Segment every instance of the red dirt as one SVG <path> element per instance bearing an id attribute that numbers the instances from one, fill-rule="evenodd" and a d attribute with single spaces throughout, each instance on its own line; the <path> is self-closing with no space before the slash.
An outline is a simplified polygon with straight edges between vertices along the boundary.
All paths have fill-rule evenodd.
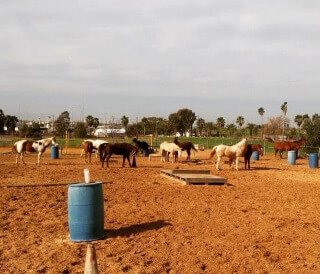
<path id="1" fill-rule="evenodd" d="M 103 273 L 229 273 L 233 272 L 246 273 L 254 272 L 261 273 L 275 272 L 296 273 L 320 273 L 320 174 L 319 169 L 309 169 L 305 158 L 297 160 L 297 165 L 289 166 L 286 160 L 275 159 L 273 155 L 263 156 L 260 161 L 252 162 L 252 171 L 243 170 L 237 171 L 230 170 L 227 164 L 222 165 L 223 170 L 218 172 L 210 161 L 200 165 L 192 164 L 182 164 L 160 163 L 159 159 L 153 159 L 150 163 L 146 158 L 138 157 L 136 169 L 120 168 L 121 159 L 111 162 L 109 169 L 102 169 L 98 163 L 87 165 L 79 156 L 80 150 L 72 150 L 78 155 L 62 155 L 60 160 L 50 160 L 48 153 L 44 156 L 41 167 L 37 167 L 35 154 L 26 156 L 27 165 L 20 164 L 16 167 L 14 156 L 9 154 L 0 154 L 0 185 L 75 182 L 83 181 L 83 168 L 89 167 L 93 181 L 113 181 L 103 185 L 105 204 L 105 220 L 106 238 L 95 242 L 99 269 Z M 0 188 L 0 273 L 81 273 L 84 268 L 86 245 L 82 243 L 74 243 L 69 240 L 67 213 L 67 186 L 52 187 Z M 171 169 L 175 167 L 193 169 L 210 169 L 212 174 L 226 177 L 232 186 L 184 186 L 159 175 L 161 169 Z M 195 155 L 200 158 L 208 158 L 209 150 Z"/>

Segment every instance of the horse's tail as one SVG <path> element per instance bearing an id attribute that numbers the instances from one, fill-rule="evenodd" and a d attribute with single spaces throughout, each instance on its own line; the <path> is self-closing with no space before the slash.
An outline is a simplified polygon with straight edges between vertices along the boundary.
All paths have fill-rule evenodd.
<path id="1" fill-rule="evenodd" d="M 213 148 L 208 159 L 208 160 L 212 159 L 216 152 L 217 146 L 213 147 Z"/>
<path id="2" fill-rule="evenodd" d="M 16 146 L 16 144 L 14 144 L 12 148 L 12 154 L 14 154 L 18 153 Z"/>
<path id="3" fill-rule="evenodd" d="M 105 144 L 101 144 L 98 149 L 99 153 L 100 161 L 101 163 L 103 159 L 103 152 L 105 149 L 107 145 L 107 143 L 103 143 Z"/>
<path id="4" fill-rule="evenodd" d="M 271 138 L 270 137 L 266 137 L 266 140 L 270 142 L 274 143 L 274 140 Z"/>
<path id="5" fill-rule="evenodd" d="M 191 148 L 197 152 L 198 152 L 198 151 L 191 142 Z"/>

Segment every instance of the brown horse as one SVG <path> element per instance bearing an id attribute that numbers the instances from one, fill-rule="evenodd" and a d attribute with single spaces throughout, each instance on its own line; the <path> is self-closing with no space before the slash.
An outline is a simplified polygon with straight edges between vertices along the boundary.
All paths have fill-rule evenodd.
<path id="1" fill-rule="evenodd" d="M 245 155 L 244 153 L 245 163 L 245 169 L 247 169 L 247 165 L 249 170 L 250 170 L 250 161 L 253 151 L 257 151 L 259 154 L 259 155 L 263 156 L 263 152 L 262 147 L 260 144 L 249 144 L 246 146 Z"/>
<path id="2" fill-rule="evenodd" d="M 138 153 L 138 148 L 128 143 L 116 143 L 114 144 L 110 143 L 106 143 L 99 146 L 100 159 L 102 163 L 102 167 L 104 167 L 104 162 L 106 159 L 106 166 L 109 167 L 108 163 L 110 158 L 111 158 L 112 154 L 121 155 L 123 155 L 123 160 L 122 167 L 126 166 L 125 165 L 125 160 L 126 158 L 128 162 L 130 167 L 136 167 L 136 161 L 135 159 L 137 151 Z M 131 166 L 130 157 L 132 154 L 133 156 L 133 161 Z"/>
<path id="3" fill-rule="evenodd" d="M 197 150 L 194 146 L 192 142 L 178 142 L 178 138 L 176 137 L 175 137 L 173 142 L 180 147 L 182 151 L 186 151 L 187 153 L 187 160 L 190 160 L 191 150 L 192 149 L 196 151 L 197 153 Z"/>
<path id="4" fill-rule="evenodd" d="M 285 151 L 295 150 L 296 152 L 297 158 L 298 156 L 298 152 L 301 146 L 305 146 L 306 144 L 306 140 L 304 139 L 302 139 L 298 141 L 286 141 L 276 142 L 272 139 L 271 138 L 267 138 L 267 140 L 273 143 L 274 143 L 275 157 L 279 151 L 280 158 L 282 158 L 282 154 L 284 150 Z"/>
<path id="5" fill-rule="evenodd" d="M 84 154 L 85 152 L 85 160 L 86 164 L 88 161 L 87 159 L 88 157 L 89 154 L 89 163 L 91 163 L 91 156 L 93 152 L 96 149 L 93 146 L 92 142 L 90 141 L 85 141 L 82 143 L 83 149 Z"/>

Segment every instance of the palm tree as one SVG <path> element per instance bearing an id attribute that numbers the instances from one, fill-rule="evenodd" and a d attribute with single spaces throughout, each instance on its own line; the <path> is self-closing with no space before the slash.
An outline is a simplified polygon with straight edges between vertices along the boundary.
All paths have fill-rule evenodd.
<path id="1" fill-rule="evenodd" d="M 318 119 L 319 118 L 320 118 L 319 114 L 316 113 L 312 115 L 312 121 L 314 121 Z"/>
<path id="2" fill-rule="evenodd" d="M 284 140 L 285 126 L 285 121 L 287 110 L 287 102 L 285 102 L 281 105 L 281 109 L 283 113 L 283 129 L 282 136 L 282 140 Z"/>
<path id="3" fill-rule="evenodd" d="M 205 128 L 205 124 L 206 124 L 204 119 L 202 118 L 198 118 L 197 123 L 196 121 L 196 126 L 200 136 L 202 136 L 203 129 Z"/>
<path id="4" fill-rule="evenodd" d="M 127 132 L 127 127 L 129 122 L 129 118 L 128 117 L 124 115 L 123 117 L 122 115 L 121 122 L 121 123 Z"/>
<path id="5" fill-rule="evenodd" d="M 216 121 L 216 128 L 217 126 L 219 137 L 220 135 L 220 130 L 222 127 L 223 129 L 225 125 L 225 121 L 223 117 L 218 117 Z"/>
<path id="6" fill-rule="evenodd" d="M 264 108 L 262 107 L 261 106 L 258 110 L 258 112 L 261 117 L 261 136 L 263 139 L 263 116 L 265 112 Z"/>
<path id="7" fill-rule="evenodd" d="M 237 125 L 238 123 L 239 128 L 241 128 L 245 121 L 243 117 L 242 116 L 238 116 L 236 120 Z"/>

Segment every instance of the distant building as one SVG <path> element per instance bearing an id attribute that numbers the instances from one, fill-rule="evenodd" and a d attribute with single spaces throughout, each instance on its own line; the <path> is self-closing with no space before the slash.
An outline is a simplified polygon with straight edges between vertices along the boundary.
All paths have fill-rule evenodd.
<path id="1" fill-rule="evenodd" d="M 111 128 L 104 126 L 98 126 L 94 133 L 94 136 L 99 137 L 125 137 L 126 131 L 124 128 Z"/>

